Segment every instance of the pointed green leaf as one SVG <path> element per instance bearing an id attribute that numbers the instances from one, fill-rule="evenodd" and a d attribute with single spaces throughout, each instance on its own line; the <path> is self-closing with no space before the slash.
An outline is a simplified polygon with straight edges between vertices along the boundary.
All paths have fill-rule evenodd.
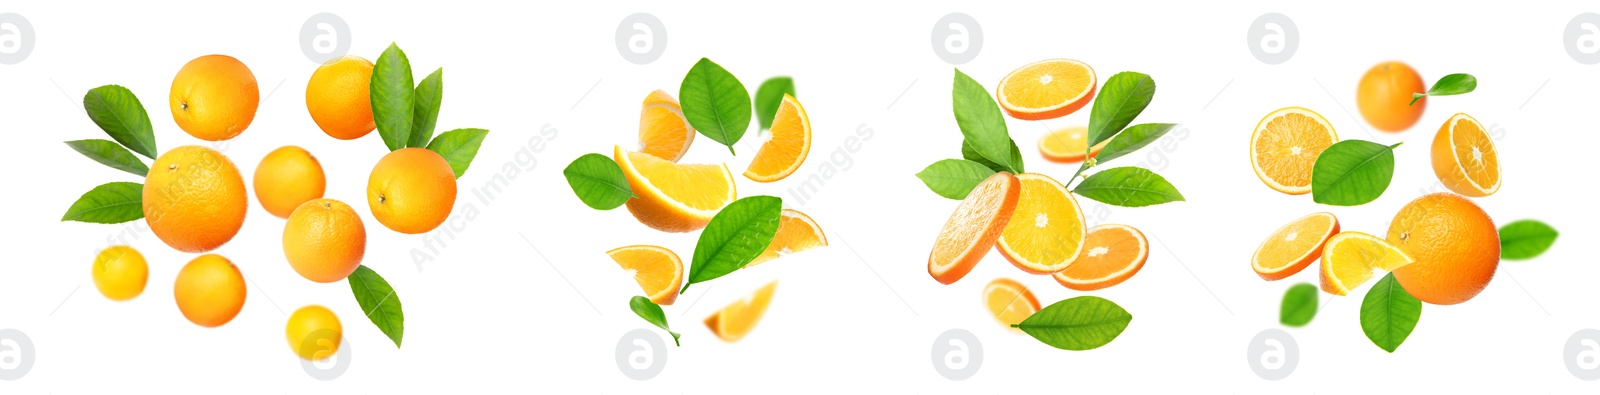
<path id="1" fill-rule="evenodd" d="M 1474 91 L 1477 85 L 1477 79 L 1469 74 L 1458 73 L 1454 74 L 1450 74 L 1440 78 L 1426 93 L 1413 93 L 1413 100 L 1408 104 L 1413 105 L 1423 97 L 1430 96 L 1443 96 L 1464 94 Z"/>
<path id="2" fill-rule="evenodd" d="M 1013 174 L 1021 174 L 1021 172 L 1025 172 L 1021 152 L 1013 140 L 1010 144 L 1012 163 L 1018 166 L 1014 169 L 1003 166 L 990 161 L 972 149 L 970 144 L 963 140 L 962 150 L 963 158 L 967 160 L 979 163 L 997 172 L 1013 172 Z"/>
<path id="3" fill-rule="evenodd" d="M 377 328 L 394 342 L 397 347 L 401 346 L 404 329 L 404 316 L 400 299 L 388 282 L 376 272 L 362 264 L 347 278 L 353 293 L 363 313 Z"/>
<path id="4" fill-rule="evenodd" d="M 1393 149 L 1401 145 L 1400 143 L 1390 146 L 1359 140 L 1347 140 L 1333 144 L 1319 155 L 1313 167 L 1312 180 L 1313 202 L 1339 206 L 1356 206 L 1376 200 L 1387 189 L 1393 176 L 1394 164 Z"/>
<path id="5" fill-rule="evenodd" d="M 83 100 L 83 105 L 89 117 L 104 131 L 116 141 L 131 150 L 152 159 L 156 158 L 157 150 L 152 126 L 145 108 L 133 93 L 125 87 L 114 85 L 106 85 L 89 90 Z"/>
<path id="6" fill-rule="evenodd" d="M 72 221 L 107 224 L 123 223 L 143 218 L 142 199 L 142 184 L 130 182 L 110 182 L 96 187 L 84 194 L 71 205 L 61 221 Z"/>
<path id="7" fill-rule="evenodd" d="M 1419 321 L 1422 308 L 1422 303 L 1402 288 L 1391 272 L 1372 287 L 1362 301 L 1360 312 L 1360 321 L 1362 329 L 1368 338 L 1376 345 L 1388 352 L 1393 353 L 1409 336 Z"/>
<path id="8" fill-rule="evenodd" d="M 442 68 L 439 68 L 416 86 L 412 118 L 411 129 L 408 139 L 408 147 L 425 147 L 433 137 L 433 134 L 442 102 Z"/>
<path id="9" fill-rule="evenodd" d="M 691 125 L 703 135 L 726 146 L 733 152 L 733 145 L 739 141 L 747 130 L 751 119 L 752 105 L 748 91 L 734 75 L 719 65 L 706 58 L 701 58 L 685 76 L 680 86 L 680 104 L 683 113 Z"/>
<path id="10" fill-rule="evenodd" d="M 1079 351 L 1095 349 L 1111 342 L 1123 332 L 1131 321 L 1132 315 L 1115 303 L 1097 296 L 1081 296 L 1057 302 L 1040 310 L 1019 323 L 1012 325 L 1045 344 L 1061 349 Z"/>
<path id="11" fill-rule="evenodd" d="M 1022 172 L 1021 168 L 1020 153 L 1015 149 L 1002 114 L 994 99 L 982 85 L 956 68 L 952 92 L 952 108 L 959 127 L 964 137 L 964 144 L 980 157 L 1001 167 L 1006 171 L 1018 174 Z"/>
<path id="12" fill-rule="evenodd" d="M 668 325 L 666 317 L 661 307 L 646 297 L 642 296 L 634 296 L 630 301 L 630 307 L 633 312 L 644 320 L 661 329 L 668 332 L 674 340 L 676 346 L 681 347 L 680 334 L 672 331 Z"/>
<path id="13" fill-rule="evenodd" d="M 1501 255 L 1503 259 L 1514 260 L 1532 259 L 1542 254 L 1550 248 L 1560 234 L 1553 227 L 1537 220 L 1526 219 L 1513 222 L 1499 228 L 1499 235 L 1501 246 Z"/>
<path id="14" fill-rule="evenodd" d="M 407 56 L 397 45 L 391 43 L 374 64 L 369 87 L 370 102 L 377 130 L 387 147 L 392 151 L 406 148 L 410 141 L 409 136 L 412 130 L 413 114 L 416 98 L 416 92 L 411 68 Z"/>
<path id="15" fill-rule="evenodd" d="M 1152 78 L 1145 74 L 1134 72 L 1121 72 L 1114 75 L 1103 84 L 1092 106 L 1088 128 L 1088 146 L 1092 147 L 1115 136 L 1134 120 L 1152 101 L 1156 87 Z"/>
<path id="16" fill-rule="evenodd" d="M 589 207 L 600 210 L 610 210 L 622 205 L 631 198 L 636 197 L 622 171 L 613 159 L 599 154 L 592 153 L 583 155 L 576 159 L 562 171 L 575 194 Z"/>
<path id="17" fill-rule="evenodd" d="M 1096 164 L 1099 165 L 1134 152 L 1158 140 L 1176 126 L 1176 124 L 1169 124 L 1153 123 L 1135 125 L 1127 128 L 1109 141 L 1094 158 Z"/>
<path id="18" fill-rule="evenodd" d="M 1074 189 L 1074 193 L 1108 204 L 1125 207 L 1141 207 L 1185 200 L 1181 193 L 1163 177 L 1146 169 L 1135 167 L 1119 167 L 1104 170 L 1089 176 Z"/>
<path id="19" fill-rule="evenodd" d="M 982 164 L 970 160 L 952 159 L 946 159 L 935 162 L 915 175 L 920 179 L 933 191 L 941 196 L 951 199 L 960 200 L 965 199 L 972 189 L 995 172 Z"/>
<path id="20" fill-rule="evenodd" d="M 142 177 L 146 176 L 149 168 L 134 154 L 122 146 L 112 141 L 99 139 L 79 140 L 65 142 L 71 148 L 83 155 L 101 164 Z"/>
<path id="21" fill-rule="evenodd" d="M 488 131 L 484 129 L 464 128 L 441 133 L 428 144 L 426 148 L 442 156 L 451 166 L 457 178 L 462 177 L 474 159 Z"/>
<path id="22" fill-rule="evenodd" d="M 792 78 L 785 76 L 771 78 L 765 81 L 759 86 L 755 96 L 756 112 L 761 130 L 770 129 L 776 113 L 780 107 L 784 95 L 795 96 L 795 86 Z"/>
<path id="23" fill-rule="evenodd" d="M 740 269 L 761 254 L 775 237 L 782 211 L 782 199 L 770 196 L 749 196 L 729 204 L 716 214 L 700 234 L 694 253 L 689 274 L 681 291 L 686 291 L 690 285 L 714 279 Z"/>
<path id="24" fill-rule="evenodd" d="M 1309 283 L 1299 283 L 1289 288 L 1283 297 L 1280 308 L 1280 322 L 1286 326 L 1295 327 L 1302 327 L 1308 324 L 1314 317 L 1318 309 L 1318 287 Z"/>

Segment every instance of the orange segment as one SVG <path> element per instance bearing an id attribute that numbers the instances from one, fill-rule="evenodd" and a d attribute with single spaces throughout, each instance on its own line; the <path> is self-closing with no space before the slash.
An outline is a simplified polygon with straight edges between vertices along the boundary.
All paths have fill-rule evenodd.
<path id="1" fill-rule="evenodd" d="M 1096 91 L 1097 80 L 1093 69 L 1083 62 L 1067 59 L 1050 59 L 1025 65 L 1007 75 L 998 85 L 996 95 L 1000 106 L 1013 118 L 1025 120 L 1042 120 L 1062 117 L 1077 111 L 1090 102 Z"/>
<path id="2" fill-rule="evenodd" d="M 657 90 L 650 93 L 643 101 L 639 124 L 640 152 L 652 155 L 668 161 L 675 162 L 682 158 L 692 143 L 696 133 L 684 116 L 677 100 L 664 91 Z"/>
<path id="3" fill-rule="evenodd" d="M 1042 307 L 1032 292 L 1023 285 L 1011 279 L 1000 278 L 994 280 L 987 285 L 983 291 L 983 299 L 984 303 L 997 320 L 1004 326 L 1016 332 L 1022 332 L 1011 325 L 1020 323 Z"/>
<path id="4" fill-rule="evenodd" d="M 1148 258 L 1148 241 L 1142 233 L 1131 226 L 1115 224 L 1104 224 L 1089 229 L 1082 250 L 1073 263 L 1064 270 L 1052 275 L 1057 282 L 1068 288 L 1081 291 L 1088 291 L 1106 288 L 1116 285 L 1130 278 L 1140 270 Z"/>
<path id="5" fill-rule="evenodd" d="M 1446 187 L 1460 194 L 1473 197 L 1484 197 L 1494 194 L 1500 188 L 1501 182 L 1498 156 L 1493 141 L 1482 124 L 1472 117 L 1463 113 L 1457 113 L 1446 121 L 1435 136 L 1432 148 L 1432 164 L 1437 177 Z"/>
<path id="6" fill-rule="evenodd" d="M 1086 229 L 1083 215 L 1074 197 L 1063 185 L 1050 177 L 1038 174 L 1027 173 L 1016 177 L 1022 182 L 1020 197 L 1008 223 L 998 240 L 997 249 L 1004 257 L 1021 270 L 1033 274 L 1050 274 L 1066 269 L 1078 256 L 1083 247 Z"/>
<path id="7" fill-rule="evenodd" d="M 628 200 L 626 204 L 629 211 L 642 223 L 654 229 L 670 232 L 687 232 L 703 228 L 722 207 L 736 200 L 736 190 L 732 176 L 725 165 L 690 165 L 678 164 L 646 154 L 625 151 L 618 145 L 614 150 L 614 159 L 622 169 L 632 190 L 638 196 Z"/>
<path id="8" fill-rule="evenodd" d="M 647 245 L 633 245 L 607 251 L 608 256 L 629 273 L 653 302 L 660 305 L 671 305 L 676 299 L 684 277 L 684 265 L 676 254 L 666 248 Z"/>
<path id="9" fill-rule="evenodd" d="M 1049 161 L 1060 163 L 1077 163 L 1085 160 L 1085 152 L 1088 144 L 1087 127 L 1083 126 L 1075 126 L 1055 130 L 1042 136 L 1038 142 L 1039 151 Z M 1092 158 L 1100 152 L 1110 140 L 1108 139 L 1095 146 L 1092 150 L 1088 150 L 1088 157 Z"/>
<path id="10" fill-rule="evenodd" d="M 1339 140 L 1330 123 L 1318 113 L 1301 107 L 1286 107 L 1270 113 L 1259 122 L 1251 138 L 1250 155 L 1253 168 L 1257 176 L 1270 188 L 1285 193 L 1295 195 L 1310 193 L 1312 172 L 1316 159 L 1324 150 Z"/>
<path id="11" fill-rule="evenodd" d="M 806 159 L 811 145 L 811 127 L 806 113 L 800 102 L 790 95 L 785 94 L 774 118 L 770 131 L 770 140 L 763 144 L 744 174 L 747 178 L 759 182 L 773 182 L 783 179 L 795 172 Z"/>
<path id="12" fill-rule="evenodd" d="M 1018 202 L 1022 188 L 1020 180 L 1009 173 L 998 172 L 979 183 L 961 203 L 947 221 L 937 238 L 929 257 L 929 273 L 936 280 L 944 284 L 951 284 L 965 276 L 994 245 L 1007 225 Z"/>
<path id="13" fill-rule="evenodd" d="M 743 300 L 736 301 L 705 319 L 704 323 L 719 339 L 731 343 L 738 341 L 747 335 L 762 318 L 769 304 L 778 282 L 774 281 L 759 289 L 749 297 Z"/>
<path id="14" fill-rule="evenodd" d="M 780 219 L 779 227 L 774 239 L 762 253 L 745 267 L 746 268 L 783 256 L 827 245 L 826 237 L 815 221 L 805 214 L 791 209 L 783 209 Z"/>
<path id="15" fill-rule="evenodd" d="M 1321 212 L 1302 217 L 1278 229 L 1259 246 L 1252 258 L 1252 268 L 1262 278 L 1270 281 L 1283 279 L 1302 271 L 1321 256 L 1326 242 L 1340 231 L 1340 225 L 1336 217 L 1331 213 Z"/>
<path id="16" fill-rule="evenodd" d="M 1322 254 L 1321 263 L 1321 290 L 1336 295 L 1346 295 L 1350 291 L 1376 276 L 1400 268 L 1413 262 L 1410 256 L 1385 240 L 1369 234 L 1351 231 L 1338 234 L 1329 239 Z"/>

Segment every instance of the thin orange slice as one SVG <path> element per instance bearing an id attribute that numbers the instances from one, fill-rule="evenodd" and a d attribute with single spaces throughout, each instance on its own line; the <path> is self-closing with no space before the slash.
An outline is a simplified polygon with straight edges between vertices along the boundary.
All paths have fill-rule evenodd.
<path id="1" fill-rule="evenodd" d="M 1300 218 L 1278 229 L 1267 239 L 1261 243 L 1252 258 L 1252 269 L 1265 280 L 1279 280 L 1296 274 L 1321 257 L 1326 242 L 1340 231 L 1340 225 L 1336 217 L 1331 213 L 1319 212 Z"/>
<path id="2" fill-rule="evenodd" d="M 796 171 L 807 157 L 811 144 L 811 126 L 805 110 L 797 99 L 785 93 L 774 119 L 769 134 L 770 139 L 763 144 L 744 174 L 747 178 L 759 182 L 774 182 L 787 177 Z"/>
<path id="3" fill-rule="evenodd" d="M 751 331 L 762 318 L 769 305 L 778 282 L 774 281 L 764 286 L 747 298 L 730 304 L 707 318 L 704 322 L 714 335 L 723 341 L 731 343 L 739 341 Z"/>
<path id="4" fill-rule="evenodd" d="M 1286 107 L 1270 113 L 1259 122 L 1251 137 L 1250 146 L 1250 157 L 1253 168 L 1259 179 L 1272 189 L 1288 194 L 1297 195 L 1310 193 L 1312 172 L 1317 157 L 1326 149 L 1339 140 L 1330 123 L 1318 113 L 1302 107 Z"/>
<path id="5" fill-rule="evenodd" d="M 1147 240 L 1141 232 L 1131 226 L 1115 224 L 1104 224 L 1089 229 L 1083 248 L 1073 263 L 1064 270 L 1053 275 L 1057 282 L 1068 288 L 1081 291 L 1088 291 L 1106 288 L 1122 283 L 1138 272 L 1147 260 L 1149 249 Z"/>
<path id="6" fill-rule="evenodd" d="M 682 158 L 692 144 L 696 133 L 685 117 L 677 100 L 664 91 L 657 90 L 650 93 L 643 101 L 639 124 L 639 151 L 668 161 L 675 162 Z"/>
<path id="7" fill-rule="evenodd" d="M 1043 120 L 1057 118 L 1068 115 L 1080 109 L 1090 102 L 1096 91 L 1097 82 L 1094 70 L 1083 62 L 1067 59 L 1050 59 L 1022 66 L 1004 77 L 996 89 L 996 95 L 1000 106 L 1013 118 L 1025 120 Z"/>
<path id="8" fill-rule="evenodd" d="M 961 203 L 947 221 L 936 239 L 929 257 L 929 274 L 942 284 L 951 284 L 965 276 L 995 244 L 1001 233 L 1006 227 L 1018 202 L 1021 190 L 1021 181 L 1010 173 L 998 172 L 979 183 Z"/>
<path id="9" fill-rule="evenodd" d="M 993 315 L 1003 326 L 1017 332 L 1021 330 L 1010 326 L 1020 323 L 1040 309 L 1041 305 L 1032 292 L 1023 285 L 1016 281 L 1004 278 L 998 278 L 989 283 L 983 290 L 983 299 L 984 303 Z"/>
<path id="10" fill-rule="evenodd" d="M 763 252 L 745 267 L 746 268 L 783 256 L 827 245 L 826 237 L 821 229 L 812 218 L 801 212 L 790 209 L 783 209 L 781 216 L 778 230 L 773 240 Z"/>
<path id="11" fill-rule="evenodd" d="M 1447 120 L 1436 134 L 1431 151 L 1433 168 L 1438 178 L 1446 187 L 1459 194 L 1474 197 L 1485 197 L 1496 193 L 1501 186 L 1500 167 L 1497 153 L 1493 141 L 1482 124 L 1472 117 L 1463 113 L 1457 113 Z"/>
<path id="12" fill-rule="evenodd" d="M 1366 233 L 1350 231 L 1337 234 L 1329 239 L 1322 254 L 1320 283 L 1323 291 L 1337 295 L 1344 295 L 1377 275 L 1389 272 L 1414 262 L 1412 258 L 1400 249 L 1381 238 Z"/>
<path id="13" fill-rule="evenodd" d="M 614 159 L 622 169 L 633 193 L 638 196 L 625 202 L 628 209 L 641 223 L 655 229 L 668 232 L 687 232 L 703 228 L 722 207 L 736 200 L 736 190 L 733 178 L 725 165 L 694 165 L 678 164 L 647 154 L 625 151 L 618 145 L 614 150 Z"/>
<path id="14" fill-rule="evenodd" d="M 647 245 L 635 245 L 622 247 L 607 251 L 608 256 L 629 273 L 653 302 L 660 305 L 671 305 L 677 297 L 684 277 L 684 265 L 676 254 L 666 248 Z"/>
<path id="15" fill-rule="evenodd" d="M 1064 163 L 1077 163 L 1085 160 L 1085 154 L 1088 143 L 1087 126 L 1073 126 L 1052 131 L 1042 136 L 1038 142 L 1038 148 L 1043 157 L 1051 162 Z M 1109 139 L 1096 145 L 1092 150 L 1088 150 L 1087 157 L 1091 158 L 1098 154 L 1110 140 Z"/>
<path id="16" fill-rule="evenodd" d="M 1029 173 L 1017 176 L 1021 184 L 1020 197 L 1008 223 L 997 242 L 996 249 L 1016 267 L 1031 274 L 1052 274 L 1067 268 L 1078 256 L 1084 245 L 1086 229 L 1083 213 L 1072 194 L 1062 184 L 1047 176 Z"/>

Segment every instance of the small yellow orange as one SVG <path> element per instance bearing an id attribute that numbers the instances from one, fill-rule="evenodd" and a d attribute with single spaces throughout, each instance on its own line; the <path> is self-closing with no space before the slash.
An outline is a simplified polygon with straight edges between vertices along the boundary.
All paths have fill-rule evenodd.
<path id="1" fill-rule="evenodd" d="M 97 289 L 109 299 L 116 301 L 130 300 L 140 295 L 146 286 L 148 275 L 148 266 L 144 257 L 136 250 L 128 246 L 119 245 L 105 249 L 98 254 L 94 262 L 92 276 Z"/>
<path id="2" fill-rule="evenodd" d="M 306 360 L 316 361 L 325 359 L 334 355 L 338 350 L 342 341 L 342 325 L 339 319 L 332 311 L 325 307 L 317 305 L 308 305 L 297 310 L 289 317 L 286 327 L 286 334 L 289 345 L 296 355 Z"/>

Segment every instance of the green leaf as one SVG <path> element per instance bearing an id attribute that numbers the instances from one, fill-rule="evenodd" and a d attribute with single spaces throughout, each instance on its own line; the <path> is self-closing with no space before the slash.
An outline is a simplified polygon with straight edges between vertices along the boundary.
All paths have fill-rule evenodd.
<path id="1" fill-rule="evenodd" d="M 1129 127 L 1111 139 L 1094 158 L 1096 164 L 1103 164 L 1109 161 L 1132 153 L 1156 141 L 1174 128 L 1177 124 L 1166 124 L 1154 123 L 1152 124 L 1140 124 Z"/>
<path id="2" fill-rule="evenodd" d="M 141 177 L 147 176 L 148 167 L 134 154 L 122 146 L 112 141 L 100 139 L 91 139 L 89 140 L 79 140 L 66 142 L 71 148 L 83 155 L 97 162 L 112 168 L 128 172 Z"/>
<path id="3" fill-rule="evenodd" d="M 772 241 L 777 231 L 782 207 L 782 199 L 770 196 L 752 196 L 739 199 L 720 210 L 710 221 L 700 235 L 694 251 L 690 272 L 681 292 L 687 290 L 690 285 L 714 279 L 740 269 L 758 256 Z"/>
<path id="4" fill-rule="evenodd" d="M 1092 147 L 1112 137 L 1120 132 L 1136 118 L 1148 105 L 1152 100 L 1156 87 L 1152 78 L 1145 74 L 1134 72 L 1121 72 L 1112 76 L 1104 83 L 1093 104 L 1088 127 L 1088 146 Z"/>
<path id="5" fill-rule="evenodd" d="M 643 296 L 634 296 L 630 301 L 630 307 L 633 312 L 641 318 L 655 326 L 668 332 L 674 340 L 676 346 L 681 347 L 680 334 L 674 332 L 669 328 L 666 317 L 662 308 L 648 298 Z"/>
<path id="6" fill-rule="evenodd" d="M 963 140 L 962 150 L 963 158 L 972 161 L 979 163 L 997 172 L 1012 172 L 1013 169 L 1005 167 L 990 161 L 972 149 L 970 144 Z M 1013 140 L 1010 144 L 1012 163 L 1017 166 L 1014 170 L 1013 174 L 1021 174 L 1021 172 L 1025 172 L 1021 152 Z"/>
<path id="7" fill-rule="evenodd" d="M 130 182 L 110 182 L 96 187 L 84 194 L 71 205 L 61 220 L 107 224 L 123 223 L 143 218 L 144 214 L 142 207 L 142 184 Z"/>
<path id="8" fill-rule="evenodd" d="M 148 158 L 155 159 L 157 150 L 151 122 L 145 109 L 135 95 L 127 88 L 117 85 L 106 85 L 89 90 L 83 100 L 83 105 L 89 117 L 113 139 L 129 149 Z"/>
<path id="9" fill-rule="evenodd" d="M 728 147 L 731 153 L 735 152 L 732 146 L 740 140 L 748 128 L 751 118 L 751 103 L 748 91 L 734 75 L 719 65 L 706 58 L 701 58 L 685 76 L 680 86 L 680 100 L 682 112 L 692 126 L 705 136 Z"/>
<path id="10" fill-rule="evenodd" d="M 1074 189 L 1074 193 L 1108 204 L 1126 207 L 1141 207 L 1185 200 L 1179 191 L 1161 176 L 1149 170 L 1136 167 L 1119 167 L 1104 170 L 1089 176 Z"/>
<path id="11" fill-rule="evenodd" d="M 1366 335 L 1374 344 L 1392 354 L 1406 339 L 1418 323 L 1422 309 L 1422 303 L 1401 287 L 1391 272 L 1372 287 L 1364 298 L 1360 310 L 1360 321 L 1362 329 Z"/>
<path id="12" fill-rule="evenodd" d="M 388 282 L 376 272 L 364 265 L 360 265 L 348 278 L 352 291 L 364 315 L 400 348 L 404 330 L 404 316 L 400 299 Z"/>
<path id="13" fill-rule="evenodd" d="M 408 141 L 408 147 L 425 147 L 433 136 L 442 100 L 442 68 L 439 68 L 416 86 L 411 125 Z"/>
<path id="14" fill-rule="evenodd" d="M 755 95 L 755 106 L 760 128 L 764 130 L 769 129 L 781 104 L 784 95 L 795 96 L 795 87 L 792 77 L 782 76 L 768 79 L 760 85 Z"/>
<path id="15" fill-rule="evenodd" d="M 1338 206 L 1356 206 L 1376 200 L 1387 189 L 1393 176 L 1394 164 L 1393 150 L 1402 143 L 1387 146 L 1362 140 L 1347 140 L 1333 144 L 1319 155 L 1314 165 L 1312 176 L 1313 202 Z"/>
<path id="16" fill-rule="evenodd" d="M 1300 283 L 1288 288 L 1282 300 L 1280 310 L 1280 322 L 1286 326 L 1295 327 L 1302 327 L 1308 324 L 1314 317 L 1318 309 L 1318 287 L 1309 283 Z"/>
<path id="17" fill-rule="evenodd" d="M 428 143 L 426 148 L 442 156 L 451 166 L 457 178 L 463 176 L 474 159 L 488 131 L 484 129 L 468 128 L 462 128 L 442 133 Z"/>
<path id="18" fill-rule="evenodd" d="M 1464 94 L 1474 91 L 1477 85 L 1477 79 L 1470 74 L 1458 73 L 1443 76 L 1429 89 L 1427 93 L 1413 93 L 1413 99 L 1408 105 L 1412 105 L 1423 97 L 1430 96 L 1443 96 Z"/>
<path id="19" fill-rule="evenodd" d="M 965 198 L 973 188 L 996 172 L 980 163 L 968 160 L 956 159 L 946 159 L 935 162 L 915 175 L 920 179 L 933 191 L 941 196 L 951 199 L 960 200 Z"/>
<path id="20" fill-rule="evenodd" d="M 1502 259 L 1515 260 L 1532 259 L 1542 254 L 1552 246 L 1559 234 L 1553 227 L 1536 220 L 1526 219 L 1510 223 L 1500 228 L 1499 233 Z"/>
<path id="21" fill-rule="evenodd" d="M 1005 171 L 1021 174 L 1020 152 L 1016 151 L 1014 142 L 1010 138 L 1004 118 L 996 102 L 983 86 L 956 68 L 952 94 L 952 105 L 955 118 L 964 137 L 964 145 L 970 147 L 972 151 L 989 162 L 1001 167 Z"/>
<path id="22" fill-rule="evenodd" d="M 405 53 L 396 45 L 392 43 L 375 62 L 369 86 L 370 101 L 377 130 L 387 147 L 392 151 L 406 148 L 412 128 L 416 97 L 411 68 Z"/>
<path id="23" fill-rule="evenodd" d="M 1094 349 L 1103 346 L 1116 338 L 1126 329 L 1132 317 L 1127 311 L 1113 302 L 1096 296 L 1080 296 L 1057 302 L 1040 310 L 1018 324 L 1011 325 L 1046 344 L 1061 349 L 1079 351 Z"/>
<path id="24" fill-rule="evenodd" d="M 591 153 L 583 155 L 576 159 L 564 169 L 563 173 L 574 192 L 587 206 L 599 210 L 610 210 L 622 205 L 629 199 L 637 196 L 632 192 L 623 172 L 613 159 L 600 154 Z"/>

